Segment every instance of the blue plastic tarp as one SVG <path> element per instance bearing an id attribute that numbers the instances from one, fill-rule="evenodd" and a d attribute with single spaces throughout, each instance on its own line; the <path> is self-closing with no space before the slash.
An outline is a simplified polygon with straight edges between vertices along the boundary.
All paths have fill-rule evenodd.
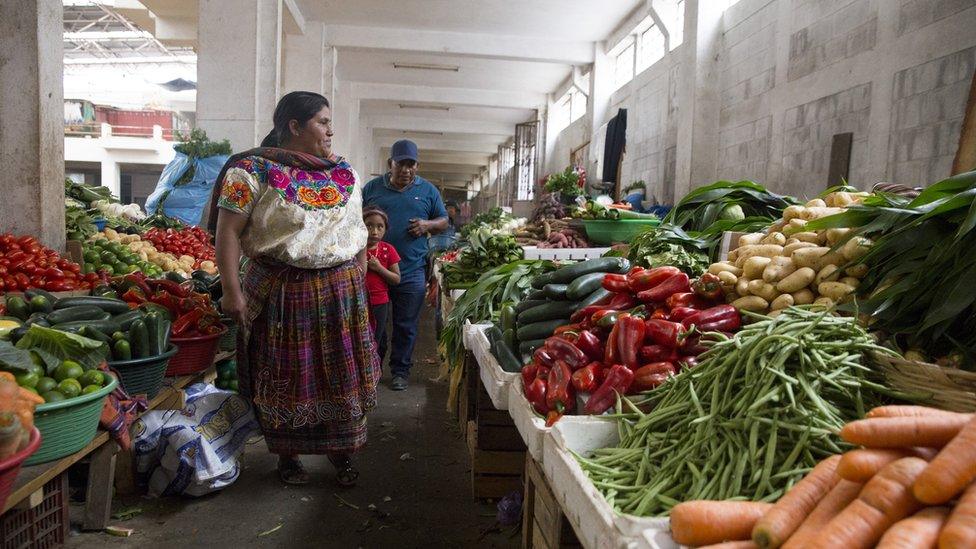
<path id="1" fill-rule="evenodd" d="M 164 169 L 153 192 L 146 200 L 146 211 L 151 215 L 155 213 L 165 192 L 170 191 L 162 205 L 164 214 L 177 219 L 189 225 L 199 225 L 203 211 L 210 198 L 214 183 L 221 169 L 229 157 L 225 155 L 221 155 L 204 158 L 192 158 L 178 151 L 175 157 Z M 192 164 L 195 173 L 190 181 L 182 185 L 175 185 Z"/>

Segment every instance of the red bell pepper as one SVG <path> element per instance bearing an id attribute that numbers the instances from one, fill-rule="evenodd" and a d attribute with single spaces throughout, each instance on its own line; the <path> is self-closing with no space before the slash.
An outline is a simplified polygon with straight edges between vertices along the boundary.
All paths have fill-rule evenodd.
<path id="1" fill-rule="evenodd" d="M 632 308 L 637 305 L 637 301 L 633 294 L 628 291 L 623 293 L 615 293 L 606 307 L 616 310 L 627 310 Z"/>
<path id="2" fill-rule="evenodd" d="M 565 362 L 570 368 L 574 370 L 585 366 L 589 361 L 587 355 L 574 344 L 558 337 L 550 337 L 545 342 L 544 346 L 551 356 L 556 359 L 556 364 L 551 368 L 555 369 L 561 361 Z"/>
<path id="3" fill-rule="evenodd" d="M 535 362 L 531 362 L 524 366 L 521 371 L 521 375 L 523 382 L 523 389 L 529 385 L 536 379 L 539 366 Z"/>
<path id="4" fill-rule="evenodd" d="M 569 365 L 565 361 L 557 360 L 556 365 L 550 370 L 547 381 L 546 405 L 551 410 L 555 410 L 561 414 L 572 411 L 575 405 L 575 396 L 572 384 L 572 372 Z"/>
<path id="5" fill-rule="evenodd" d="M 599 379 L 601 375 L 602 365 L 598 362 L 591 362 L 590 364 L 574 372 L 572 376 L 572 381 L 573 385 L 578 392 L 590 393 L 597 389 L 599 385 Z"/>
<path id="6" fill-rule="evenodd" d="M 617 317 L 618 321 L 613 326 L 606 343 L 604 351 L 604 364 L 610 365 L 621 363 L 621 358 L 619 352 L 619 346 L 618 342 L 620 337 L 621 329 L 621 325 L 618 319 L 626 318 L 630 315 L 626 313 L 619 313 Z"/>
<path id="7" fill-rule="evenodd" d="M 642 347 L 640 351 L 640 358 L 644 363 L 648 363 L 666 361 L 672 361 L 678 358 L 677 350 L 661 345 L 648 345 Z"/>
<path id="8" fill-rule="evenodd" d="M 580 331 L 576 346 L 591 360 L 599 360 L 603 358 L 604 352 L 603 346 L 599 338 L 592 332 L 587 330 L 586 330 Z"/>
<path id="9" fill-rule="evenodd" d="M 639 366 L 639 360 L 638 356 L 640 348 L 643 344 L 646 330 L 644 321 L 640 318 L 632 316 L 628 316 L 618 321 L 619 334 L 618 332 L 616 342 L 618 349 L 619 362 L 633 370 Z"/>
<path id="10" fill-rule="evenodd" d="M 681 272 L 672 275 L 657 285 L 650 289 L 640 292 L 637 296 L 638 300 L 645 303 L 652 302 L 661 302 L 667 299 L 671 294 L 686 292 L 690 291 L 689 279 L 686 273 Z"/>
<path id="11" fill-rule="evenodd" d="M 681 292 L 670 295 L 665 302 L 666 306 L 673 311 L 675 308 L 692 308 L 700 310 L 707 308 L 713 303 L 699 296 L 693 292 Z"/>
<path id="12" fill-rule="evenodd" d="M 584 406 L 584 412 L 588 414 L 601 414 L 615 404 L 617 395 L 625 395 L 629 389 L 634 379 L 634 374 L 631 370 L 624 366 L 619 364 L 614 364 L 610 369 L 605 379 L 601 385 L 591 396 Z"/>
<path id="13" fill-rule="evenodd" d="M 665 281 L 667 279 L 681 272 L 677 267 L 669 266 L 662 266 L 638 273 L 629 277 L 630 287 L 632 292 L 637 293 L 651 289 Z"/>
<path id="14" fill-rule="evenodd" d="M 537 413 L 544 415 L 548 413 L 549 409 L 546 403 L 547 383 L 544 379 L 538 377 L 525 388 L 525 396 Z"/>
<path id="15" fill-rule="evenodd" d="M 629 292 L 630 288 L 627 276 L 620 274 L 611 274 L 613 273 L 604 275 L 602 283 L 603 288 L 609 291 L 617 293 Z"/>
<path id="16" fill-rule="evenodd" d="M 658 319 L 650 319 L 645 322 L 647 339 L 656 344 L 664 346 L 673 349 L 677 349 L 681 342 L 683 334 L 683 327 L 681 323 Z"/>
<path id="17" fill-rule="evenodd" d="M 596 304 L 579 309 L 570 318 L 571 322 L 580 322 L 588 318 L 601 311 L 617 311 L 630 309 L 637 304 L 636 300 L 633 295 L 626 293 L 613 293 L 602 301 L 606 301 L 602 304 Z"/>
<path id="18" fill-rule="evenodd" d="M 577 332 L 582 328 L 578 322 L 573 324 L 569 324 L 557 327 L 554 331 L 552 335 L 559 335 L 566 332 Z"/>
<path id="19" fill-rule="evenodd" d="M 129 303 L 141 304 L 147 301 L 146 295 L 142 291 L 135 287 L 132 287 L 121 296 L 123 300 Z"/>
<path id="20" fill-rule="evenodd" d="M 664 361 L 666 362 L 657 362 L 645 365 L 634 371 L 634 381 L 630 388 L 632 392 L 640 392 L 652 389 L 662 384 L 670 377 L 676 374 L 676 369 L 673 363 Z"/>
<path id="21" fill-rule="evenodd" d="M 695 308 L 691 307 L 677 307 L 671 310 L 668 320 L 679 322 L 688 317 L 696 314 L 700 312 L 700 309 Z M 674 295 L 680 295 L 679 293 Z"/>
<path id="22" fill-rule="evenodd" d="M 639 305 L 627 311 L 629 315 L 639 318 L 643 319 L 649 317 L 646 305 Z"/>
<path id="23" fill-rule="evenodd" d="M 123 276 L 123 283 L 128 285 L 138 287 L 146 296 L 151 295 L 153 291 L 147 282 L 147 277 L 141 272 L 137 271 Z"/>
<path id="24" fill-rule="evenodd" d="M 612 328 L 617 322 L 621 314 L 626 314 L 619 311 L 606 309 L 595 313 L 591 318 L 591 323 L 595 326 L 602 328 Z"/>
<path id="25" fill-rule="evenodd" d="M 696 314 L 682 320 L 682 323 L 687 329 L 694 325 L 700 331 L 720 331 L 727 332 L 736 330 L 741 327 L 741 314 L 732 305 L 724 304 L 705 309 Z"/>
<path id="26" fill-rule="evenodd" d="M 710 273 L 704 273 L 692 284 L 692 288 L 696 294 L 707 300 L 714 301 L 718 300 L 724 297 L 724 292 L 722 288 L 721 281 L 717 275 Z"/>
<path id="27" fill-rule="evenodd" d="M 659 307 L 654 310 L 651 316 L 651 318 L 670 320 L 670 313 L 666 307 Z"/>
<path id="28" fill-rule="evenodd" d="M 540 367 L 551 368 L 555 363 L 555 359 L 545 347 L 538 347 L 533 354 L 533 363 Z"/>
<path id="29" fill-rule="evenodd" d="M 702 336 L 696 333 L 692 333 L 681 342 L 681 350 L 682 354 L 693 356 L 697 356 L 706 351 L 708 347 L 702 343 Z"/>

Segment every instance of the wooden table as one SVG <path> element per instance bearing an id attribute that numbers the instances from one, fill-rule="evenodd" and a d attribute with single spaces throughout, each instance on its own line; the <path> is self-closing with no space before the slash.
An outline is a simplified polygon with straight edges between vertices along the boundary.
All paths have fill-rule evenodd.
<path id="1" fill-rule="evenodd" d="M 105 527 L 110 516 L 114 488 L 117 456 L 120 448 L 105 430 L 99 429 L 95 437 L 87 446 L 75 453 L 56 461 L 30 466 L 22 467 L 14 484 L 14 488 L 0 514 L 16 507 L 33 507 L 40 503 L 43 497 L 43 486 L 76 463 L 90 455 L 89 472 L 83 526 L 84 530 L 100 530 Z M 156 410 L 182 409 L 184 402 L 184 388 L 198 382 L 212 382 L 216 377 L 215 363 L 234 356 L 233 351 L 219 353 L 209 368 L 196 374 L 167 378 L 162 389 L 148 404 L 146 412 Z M 129 483 L 132 469 L 131 453 L 123 453 L 123 466 L 125 481 Z"/>

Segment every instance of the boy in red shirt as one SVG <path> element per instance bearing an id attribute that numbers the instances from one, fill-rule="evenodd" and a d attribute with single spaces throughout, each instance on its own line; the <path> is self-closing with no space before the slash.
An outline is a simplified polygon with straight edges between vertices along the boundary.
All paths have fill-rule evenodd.
<path id="1" fill-rule="evenodd" d="M 400 256 L 392 245 L 382 240 L 389 224 L 387 214 L 381 209 L 374 207 L 363 209 L 363 217 L 368 233 L 366 286 L 369 293 L 370 313 L 370 322 L 377 345 L 377 351 L 382 362 L 385 358 L 387 344 L 386 331 L 390 307 L 389 286 L 399 284 L 400 280 L 399 262 Z"/>

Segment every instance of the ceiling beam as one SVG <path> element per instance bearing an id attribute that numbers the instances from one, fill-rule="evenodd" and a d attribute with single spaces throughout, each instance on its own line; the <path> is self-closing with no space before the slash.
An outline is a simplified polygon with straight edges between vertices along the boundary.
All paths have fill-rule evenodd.
<path id="1" fill-rule="evenodd" d="M 304 16 L 298 6 L 295 0 L 284 0 L 283 5 L 284 9 L 283 26 L 283 32 L 287 34 L 296 34 L 303 35 L 305 32 L 305 25 L 306 21 Z"/>
<path id="2" fill-rule="evenodd" d="M 489 160 L 489 155 L 485 153 L 478 153 L 444 150 L 426 149 L 421 151 L 421 161 L 425 163 L 431 162 L 442 163 L 451 163 L 473 165 L 487 165 Z M 390 147 L 385 147 L 381 149 L 381 154 L 383 158 L 390 157 Z"/>
<path id="3" fill-rule="evenodd" d="M 450 139 L 436 138 L 411 138 L 417 145 L 422 160 L 425 149 L 448 150 L 462 152 L 482 153 L 488 155 L 497 154 L 499 145 L 485 142 L 467 141 L 458 141 Z M 374 137 L 374 142 L 378 144 L 388 152 L 381 158 L 387 158 L 389 155 L 388 150 L 395 141 L 405 137 L 388 137 L 379 135 Z"/>
<path id="4" fill-rule="evenodd" d="M 420 86 L 380 83 L 352 82 L 352 92 L 355 97 L 362 100 L 377 100 L 411 102 L 423 102 L 439 104 L 508 108 L 536 109 L 546 105 L 546 94 L 536 92 L 518 91 L 484 90 L 476 89 Z"/>
<path id="5" fill-rule="evenodd" d="M 365 124 L 370 127 L 377 129 L 402 130 L 406 131 L 435 132 L 505 136 L 514 135 L 514 125 L 501 122 L 457 120 L 448 118 L 433 118 L 387 115 L 374 115 L 366 117 Z"/>
<path id="6" fill-rule="evenodd" d="M 535 37 L 516 37 L 502 35 L 393 28 L 338 25 L 327 25 L 327 35 L 329 44 L 336 47 L 353 49 L 403 51 L 433 54 L 470 56 L 484 58 L 575 65 L 592 64 L 594 56 L 592 43 L 584 41 L 558 41 Z"/>

